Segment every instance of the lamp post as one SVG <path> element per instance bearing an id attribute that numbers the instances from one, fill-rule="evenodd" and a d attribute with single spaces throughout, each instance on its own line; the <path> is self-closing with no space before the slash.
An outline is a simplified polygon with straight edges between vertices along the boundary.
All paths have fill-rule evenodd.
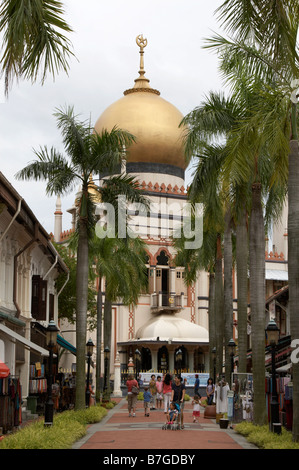
<path id="1" fill-rule="evenodd" d="M 137 348 L 135 351 L 135 366 L 136 380 L 138 380 L 139 370 L 139 363 L 141 355 L 140 351 Z"/>
<path id="2" fill-rule="evenodd" d="M 51 320 L 46 330 L 46 336 L 47 346 L 49 349 L 48 375 L 47 380 L 47 400 L 45 404 L 45 417 L 44 426 L 53 426 L 53 419 L 54 405 L 52 397 L 53 367 L 53 350 L 57 343 L 57 335 L 59 330 L 53 320 Z"/>
<path id="3" fill-rule="evenodd" d="M 216 379 L 216 347 L 213 347 L 212 351 L 213 367 L 213 381 L 215 385 Z"/>
<path id="4" fill-rule="evenodd" d="M 179 365 L 178 370 L 179 375 L 181 375 L 182 361 L 182 350 L 180 349 L 179 348 L 176 352 L 176 361 Z"/>
<path id="5" fill-rule="evenodd" d="M 90 383 L 90 369 L 91 359 L 93 352 L 94 344 L 91 339 L 89 339 L 86 345 L 86 353 L 88 360 L 87 378 L 86 383 L 86 406 L 88 409 L 90 402 L 90 391 L 89 387 Z"/>
<path id="6" fill-rule="evenodd" d="M 270 428 L 273 432 L 273 423 L 279 423 L 279 407 L 277 391 L 276 382 L 276 374 L 275 359 L 276 345 L 278 344 L 279 336 L 279 328 L 274 320 L 270 320 L 268 324 L 266 329 L 267 339 L 267 343 L 271 346 L 272 366 L 272 390 L 270 406 L 271 412 Z"/>
<path id="7" fill-rule="evenodd" d="M 108 387 L 108 366 L 110 358 L 110 350 L 108 346 L 106 346 L 104 350 L 104 391 L 103 395 L 104 397 L 104 401 L 109 401 L 108 393 L 109 393 L 108 389 L 110 386 Z"/>
<path id="8" fill-rule="evenodd" d="M 233 339 L 230 339 L 229 343 L 228 344 L 228 349 L 230 354 L 231 360 L 231 388 L 233 383 L 232 375 L 234 371 L 234 361 L 235 349 L 236 345 Z"/>

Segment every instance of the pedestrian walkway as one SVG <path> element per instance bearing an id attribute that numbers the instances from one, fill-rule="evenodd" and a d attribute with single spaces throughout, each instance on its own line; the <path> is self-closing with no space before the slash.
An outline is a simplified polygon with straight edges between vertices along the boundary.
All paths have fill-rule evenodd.
<path id="1" fill-rule="evenodd" d="M 201 407 L 201 415 L 197 423 L 193 423 L 191 402 L 186 402 L 184 413 L 184 429 L 176 431 L 170 430 L 162 430 L 162 426 L 165 421 L 165 416 L 163 410 L 156 410 L 150 411 L 150 417 L 144 417 L 143 402 L 138 402 L 136 413 L 136 417 L 129 417 L 127 407 L 126 399 L 121 399 L 114 409 L 108 411 L 107 416 L 99 423 L 92 425 L 88 428 L 87 435 L 73 446 L 73 449 L 109 449 L 113 450 L 120 449 L 165 449 L 169 450 L 204 449 L 256 449 L 255 446 L 247 442 L 245 438 L 237 433 L 232 429 L 222 430 L 214 419 L 205 419 L 203 416 L 205 410 Z"/>

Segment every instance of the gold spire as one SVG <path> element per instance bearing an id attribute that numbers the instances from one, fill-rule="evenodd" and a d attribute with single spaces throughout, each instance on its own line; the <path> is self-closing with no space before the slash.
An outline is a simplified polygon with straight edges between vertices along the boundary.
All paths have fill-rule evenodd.
<path id="1" fill-rule="evenodd" d="M 154 93 L 160 95 L 159 91 L 151 88 L 149 84 L 150 80 L 145 77 L 144 62 L 144 49 L 147 45 L 147 39 L 142 37 L 144 36 L 141 34 L 136 38 L 136 42 L 140 49 L 140 65 L 139 76 L 136 80 L 135 78 L 135 83 L 134 87 L 125 91 L 124 94 L 125 95 L 136 92 L 141 91 L 149 92 Z"/>

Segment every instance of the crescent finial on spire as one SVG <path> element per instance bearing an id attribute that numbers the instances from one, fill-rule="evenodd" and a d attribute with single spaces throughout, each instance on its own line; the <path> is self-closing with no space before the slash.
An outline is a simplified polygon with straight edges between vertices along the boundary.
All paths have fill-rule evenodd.
<path id="1" fill-rule="evenodd" d="M 124 95 L 138 91 L 146 91 L 154 93 L 159 95 L 161 93 L 157 90 L 155 90 L 150 87 L 149 83 L 149 79 L 145 77 L 144 62 L 144 49 L 147 45 L 148 42 L 146 38 L 143 37 L 143 34 L 141 34 L 136 37 L 136 43 L 140 49 L 139 54 L 140 52 L 140 64 L 139 77 L 135 79 L 135 83 L 134 87 L 124 92 Z"/>
<path id="2" fill-rule="evenodd" d="M 147 39 L 142 37 L 144 36 L 141 34 L 137 36 L 136 41 L 137 45 L 139 46 L 142 51 L 143 51 L 143 50 L 147 45 Z"/>

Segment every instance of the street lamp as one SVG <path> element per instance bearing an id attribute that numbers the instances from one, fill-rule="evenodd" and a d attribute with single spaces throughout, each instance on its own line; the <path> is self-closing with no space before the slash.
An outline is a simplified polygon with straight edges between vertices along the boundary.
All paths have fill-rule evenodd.
<path id="1" fill-rule="evenodd" d="M 86 346 L 86 353 L 88 360 L 87 380 L 86 383 L 86 407 L 89 407 L 90 401 L 90 391 L 89 387 L 90 383 L 90 369 L 91 359 L 93 352 L 94 344 L 90 338 L 87 343 Z"/>
<path id="2" fill-rule="evenodd" d="M 139 363 L 141 356 L 141 354 L 139 350 L 137 348 L 135 351 L 135 368 L 136 376 L 136 380 L 138 379 L 139 371 Z"/>
<path id="3" fill-rule="evenodd" d="M 271 347 L 272 365 L 272 390 L 271 401 L 270 405 L 271 413 L 270 427 L 271 431 L 274 431 L 273 426 L 274 423 L 279 423 L 279 407 L 277 391 L 276 382 L 275 354 L 276 350 L 276 345 L 278 344 L 279 336 L 279 328 L 274 320 L 270 320 L 266 328 L 267 342 Z"/>
<path id="4" fill-rule="evenodd" d="M 53 369 L 53 350 L 57 343 L 57 335 L 59 330 L 53 320 L 51 320 L 46 330 L 46 338 L 47 346 L 49 349 L 48 375 L 47 382 L 47 400 L 45 404 L 45 419 L 44 426 L 53 426 L 53 417 L 54 405 L 52 397 L 52 389 L 53 375 L 52 377 Z"/>
<path id="5" fill-rule="evenodd" d="M 181 374 L 182 361 L 183 353 L 182 355 L 182 350 L 180 349 L 179 348 L 176 352 L 176 361 L 179 365 L 178 369 L 179 369 L 178 373 Z"/>
<path id="6" fill-rule="evenodd" d="M 213 367 L 213 375 L 214 373 L 213 381 L 215 385 L 216 379 L 216 347 L 213 347 L 212 351 Z"/>
<path id="7" fill-rule="evenodd" d="M 104 350 L 104 391 L 103 395 L 105 398 L 104 402 L 105 401 L 109 401 L 108 394 L 108 368 L 110 357 L 110 350 L 108 346 L 106 346 Z"/>
<path id="8" fill-rule="evenodd" d="M 231 387 L 233 382 L 232 375 L 234 371 L 234 361 L 235 349 L 236 345 L 233 339 L 230 339 L 230 340 L 228 344 L 228 350 L 230 354 L 231 360 Z"/>

